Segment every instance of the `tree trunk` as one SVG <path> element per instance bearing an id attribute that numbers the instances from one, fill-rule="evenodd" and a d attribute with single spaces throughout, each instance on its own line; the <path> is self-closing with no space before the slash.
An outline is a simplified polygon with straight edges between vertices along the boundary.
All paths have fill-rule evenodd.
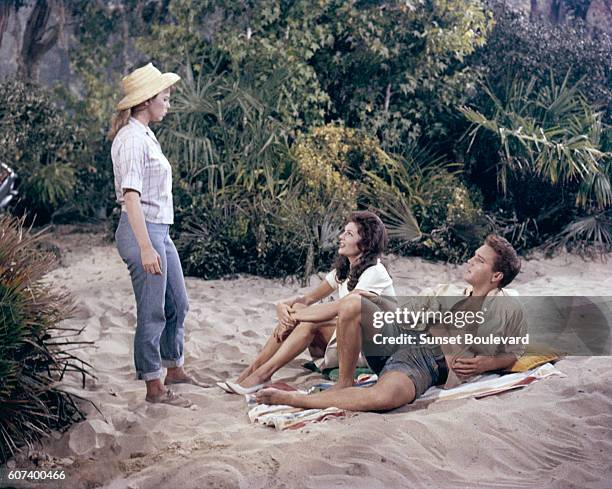
<path id="1" fill-rule="evenodd" d="M 2 43 L 3 36 L 8 26 L 8 21 L 14 6 L 15 5 L 8 1 L 2 1 L 0 4 L 0 47 Z"/>
<path id="2" fill-rule="evenodd" d="M 391 84 L 389 83 L 386 88 L 385 94 L 384 107 L 384 111 L 388 113 L 390 101 L 391 95 Z"/>
<path id="3" fill-rule="evenodd" d="M 530 20 L 535 20 L 539 18 L 540 17 L 539 13 L 538 4 L 538 0 L 531 0 L 530 3 Z"/>
<path id="4" fill-rule="evenodd" d="M 49 20 L 52 8 L 47 0 L 37 0 L 35 5 L 27 22 L 24 33 L 21 52 L 18 61 L 18 77 L 23 80 L 38 82 L 38 66 L 41 59 L 56 43 L 59 35 L 60 30 L 58 25 L 48 27 Z"/>

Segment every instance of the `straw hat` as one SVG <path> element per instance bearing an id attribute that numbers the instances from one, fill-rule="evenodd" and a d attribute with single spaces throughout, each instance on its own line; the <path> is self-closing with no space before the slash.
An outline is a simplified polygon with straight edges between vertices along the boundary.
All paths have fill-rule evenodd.
<path id="1" fill-rule="evenodd" d="M 135 106 L 155 96 L 181 79 L 176 73 L 162 73 L 150 63 L 137 69 L 122 79 L 122 85 L 125 96 L 117 105 L 117 110 L 124 110 Z"/>

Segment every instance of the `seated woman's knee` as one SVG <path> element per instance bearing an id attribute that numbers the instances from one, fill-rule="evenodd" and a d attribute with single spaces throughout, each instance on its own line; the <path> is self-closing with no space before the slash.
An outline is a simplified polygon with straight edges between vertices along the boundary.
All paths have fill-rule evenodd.
<path id="1" fill-rule="evenodd" d="M 356 316 L 360 314 L 362 305 L 361 300 L 361 296 L 355 294 L 351 294 L 343 298 L 340 303 L 339 308 L 338 314 L 339 318 L 351 318 Z"/>

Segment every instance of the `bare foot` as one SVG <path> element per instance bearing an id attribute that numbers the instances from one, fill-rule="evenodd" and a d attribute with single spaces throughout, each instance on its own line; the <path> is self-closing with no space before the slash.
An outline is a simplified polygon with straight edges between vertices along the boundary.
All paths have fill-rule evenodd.
<path id="1" fill-rule="evenodd" d="M 157 398 L 166 395 L 167 390 L 163 384 L 161 383 L 160 379 L 153 379 L 155 380 L 146 381 L 146 389 L 147 391 L 146 398 Z"/>
<path id="2" fill-rule="evenodd" d="M 258 385 L 262 384 L 270 380 L 271 376 L 264 376 L 260 375 L 255 372 L 250 375 L 244 380 L 241 382 L 237 382 L 241 386 L 245 388 L 249 388 Z"/>
<path id="3" fill-rule="evenodd" d="M 206 388 L 207 387 L 212 387 L 208 384 L 200 383 L 187 373 L 186 373 L 182 367 L 168 369 L 166 377 L 164 381 L 164 385 L 181 384 L 190 384 Z"/>
<path id="4" fill-rule="evenodd" d="M 257 402 L 261 404 L 274 405 L 293 405 L 294 399 L 296 395 L 294 392 L 289 392 L 273 388 L 266 388 L 257 392 L 256 397 Z"/>
<path id="5" fill-rule="evenodd" d="M 255 369 L 254 365 L 251 365 L 243 370 L 235 382 L 241 385 L 243 381 L 253 373 Z"/>

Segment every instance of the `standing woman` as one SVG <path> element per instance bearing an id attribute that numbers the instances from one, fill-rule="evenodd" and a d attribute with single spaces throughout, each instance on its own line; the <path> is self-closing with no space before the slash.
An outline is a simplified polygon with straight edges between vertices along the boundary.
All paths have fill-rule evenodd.
<path id="1" fill-rule="evenodd" d="M 122 84 L 125 95 L 118 105 L 108 136 L 113 142 L 111 151 L 117 202 L 121 205 L 121 215 L 115 235 L 118 252 L 129 270 L 137 306 L 137 324 L 134 342 L 134 358 L 137 378 L 146 382 L 146 401 L 188 407 L 190 402 L 164 386 L 177 383 L 196 383 L 183 370 L 183 350 L 184 322 L 188 309 L 188 302 L 181 264 L 175 247 L 169 235 L 169 227 L 173 222 L 172 170 L 149 124 L 163 120 L 169 108 L 170 87 L 181 79 L 174 73 L 162 73 L 150 63 L 123 78 Z M 168 369 L 164 384 L 161 379 L 163 366 Z"/>

